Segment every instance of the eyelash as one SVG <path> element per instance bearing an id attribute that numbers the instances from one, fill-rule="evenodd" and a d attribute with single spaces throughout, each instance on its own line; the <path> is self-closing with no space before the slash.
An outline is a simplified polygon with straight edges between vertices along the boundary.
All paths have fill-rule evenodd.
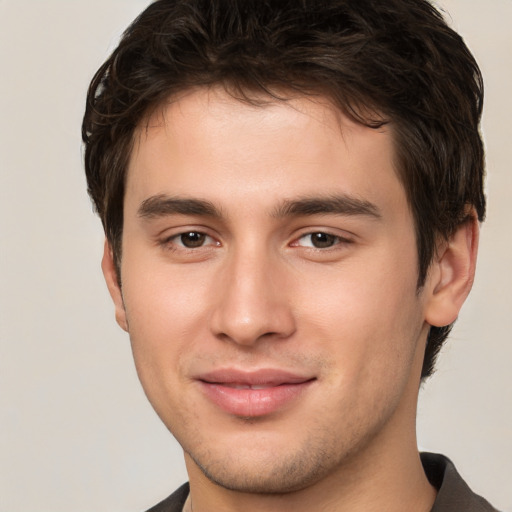
<path id="1" fill-rule="evenodd" d="M 311 250 L 321 251 L 324 252 L 336 248 L 336 246 L 344 244 L 349 244 L 353 243 L 353 241 L 345 237 L 331 233 L 323 230 L 314 231 L 305 233 L 298 238 L 290 245 L 293 247 L 304 247 Z M 332 244 L 324 247 L 318 247 L 314 245 L 313 237 L 316 235 L 318 235 L 329 238 L 327 243 L 332 242 Z M 300 245 L 300 240 L 304 239 L 309 238 L 311 243 L 310 245 Z M 316 241 L 322 243 L 318 238 Z"/>
<path id="2" fill-rule="evenodd" d="M 175 251 L 177 250 L 192 251 L 203 248 L 210 246 L 208 245 L 220 246 L 220 243 L 215 241 L 211 236 L 201 231 L 197 230 L 190 230 L 183 232 L 179 233 L 166 238 L 159 243 L 167 249 Z M 210 239 L 215 243 L 206 245 L 203 243 L 200 245 L 193 247 L 187 247 L 183 242 L 183 237 L 189 235 L 197 235 L 203 238 L 203 240 Z"/>
<path id="3" fill-rule="evenodd" d="M 161 241 L 159 244 L 167 249 L 175 251 L 179 250 L 184 251 L 194 251 L 214 246 L 220 246 L 221 244 L 208 234 L 198 230 L 188 230 L 168 237 Z M 353 240 L 329 232 L 325 230 L 306 232 L 289 244 L 292 247 L 302 247 L 308 250 L 326 252 L 330 250 L 335 250 L 336 246 L 349 244 L 353 243 Z M 188 246 L 183 243 L 183 237 L 192 235 L 199 238 L 199 245 L 193 246 Z M 328 239 L 324 242 L 329 244 L 323 247 L 317 247 L 312 239 L 316 234 L 318 243 L 322 243 L 320 236 Z M 309 238 L 310 242 L 308 245 L 302 245 L 300 241 Z M 215 243 L 204 244 L 209 239 Z"/>

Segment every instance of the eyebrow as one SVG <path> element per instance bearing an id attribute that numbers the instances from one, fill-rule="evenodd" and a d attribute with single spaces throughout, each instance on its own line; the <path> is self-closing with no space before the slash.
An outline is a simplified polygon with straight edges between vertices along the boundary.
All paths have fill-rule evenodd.
<path id="1" fill-rule="evenodd" d="M 381 214 L 379 208 L 374 204 L 368 201 L 349 195 L 334 195 L 325 197 L 308 197 L 295 200 L 285 200 L 273 213 L 274 217 L 306 216 L 319 215 L 328 215 L 330 214 L 352 216 L 366 216 L 381 219 Z"/>
<path id="2" fill-rule="evenodd" d="M 348 195 L 335 195 L 323 197 L 308 197 L 284 201 L 272 212 L 272 216 L 277 218 L 334 214 L 352 216 L 367 216 L 379 219 L 381 215 L 379 208 L 371 202 Z M 176 214 L 201 216 L 217 218 L 222 218 L 222 213 L 214 204 L 209 201 L 199 199 L 174 197 L 163 194 L 147 198 L 141 204 L 138 210 L 138 217 L 150 219 Z"/>
<path id="3" fill-rule="evenodd" d="M 220 218 L 222 213 L 211 202 L 198 199 L 173 197 L 162 194 L 145 199 L 141 204 L 138 210 L 138 216 L 144 218 L 151 219 L 176 214 L 188 215 L 205 216 Z"/>

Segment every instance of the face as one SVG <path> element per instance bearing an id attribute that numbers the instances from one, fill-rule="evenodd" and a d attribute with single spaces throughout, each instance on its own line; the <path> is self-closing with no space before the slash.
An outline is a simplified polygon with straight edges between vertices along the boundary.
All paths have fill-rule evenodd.
<path id="1" fill-rule="evenodd" d="M 256 106 L 241 103 L 218 89 L 190 91 L 169 103 L 138 132 L 128 172 L 124 214 L 123 252 L 121 265 L 122 297 L 116 298 L 118 321 L 130 334 L 137 371 L 150 402 L 185 451 L 189 473 L 199 469 L 213 481 L 228 488 L 256 492 L 279 492 L 303 488 L 341 470 L 371 451 L 379 450 L 413 423 L 422 356 L 426 334 L 425 297 L 417 289 L 417 259 L 413 220 L 394 167 L 393 142 L 389 127 L 375 130 L 353 123 L 326 102 L 302 98 Z"/>

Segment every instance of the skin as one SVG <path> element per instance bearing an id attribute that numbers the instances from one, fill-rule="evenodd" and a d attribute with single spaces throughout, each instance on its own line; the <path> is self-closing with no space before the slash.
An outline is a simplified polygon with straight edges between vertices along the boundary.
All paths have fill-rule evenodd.
<path id="1" fill-rule="evenodd" d="M 478 230 L 475 220 L 460 227 L 450 240 L 440 245 L 424 287 L 417 291 L 417 257 L 413 219 L 394 166 L 392 127 L 372 129 L 353 123 L 325 101 L 300 98 L 250 107 L 217 88 L 191 90 L 168 103 L 138 129 L 129 167 L 124 210 L 123 252 L 120 287 L 116 277 L 109 243 L 105 247 L 103 270 L 115 304 L 118 323 L 129 333 L 138 374 L 151 404 L 184 449 L 194 512 L 244 510 L 316 511 L 430 510 L 436 494 L 423 473 L 416 445 L 415 415 L 422 360 L 429 325 L 446 325 L 454 320 L 470 288 L 474 272 Z M 206 395 L 197 376 L 223 367 L 251 372 L 268 367 L 306 376 L 312 380 L 297 397 L 265 415 L 237 414 L 223 410 Z M 372 207 L 370 213 L 284 211 L 283 204 L 314 197 L 320 203 L 334 196 Z M 176 213 L 168 198 L 207 201 L 216 211 Z M 316 248 L 312 232 L 325 244 Z"/>

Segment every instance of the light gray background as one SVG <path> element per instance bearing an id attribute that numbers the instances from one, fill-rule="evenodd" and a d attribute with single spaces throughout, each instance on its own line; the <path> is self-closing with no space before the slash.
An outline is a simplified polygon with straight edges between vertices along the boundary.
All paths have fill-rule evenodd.
<path id="1" fill-rule="evenodd" d="M 186 479 L 180 450 L 146 402 L 134 371 L 127 336 L 114 324 L 113 309 L 99 270 L 103 234 L 86 195 L 81 159 L 80 126 L 86 88 L 93 73 L 106 57 L 123 29 L 148 2 L 144 0 L 0 0 L 0 485 L 0 512 L 123 512 L 145 510 Z M 484 131 L 488 155 L 488 221 L 484 224 L 476 285 L 443 356 L 437 373 L 421 393 L 418 428 L 421 448 L 448 453 L 471 485 L 503 510 L 512 511 L 512 388 L 510 380 L 512 357 L 512 215 L 511 211 L 512 177 L 512 32 L 512 0 L 442 0 L 443 5 L 479 60 L 486 80 L 486 107 Z"/>

